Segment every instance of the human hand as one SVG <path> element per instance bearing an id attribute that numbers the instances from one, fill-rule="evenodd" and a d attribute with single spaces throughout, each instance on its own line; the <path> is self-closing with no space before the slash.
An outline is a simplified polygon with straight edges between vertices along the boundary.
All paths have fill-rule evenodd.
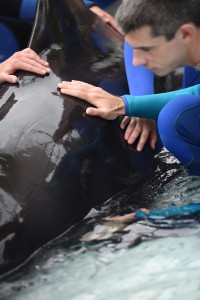
<path id="1" fill-rule="evenodd" d="M 68 95 L 76 97 L 86 101 L 95 106 L 96 107 L 88 107 L 86 111 L 87 114 L 93 116 L 98 116 L 108 120 L 112 120 L 125 113 L 124 103 L 122 98 L 113 95 L 109 93 L 98 87 L 79 81 L 73 81 L 69 82 L 65 81 L 57 85 L 61 90 L 62 93 Z"/>
<path id="2" fill-rule="evenodd" d="M 151 149 L 155 149 L 155 145 L 157 140 L 157 137 L 156 124 L 154 120 L 138 118 L 136 117 L 124 117 L 120 125 L 121 130 L 126 128 L 125 132 L 124 137 L 128 144 L 133 144 L 138 137 L 139 137 L 139 141 L 137 145 L 137 151 L 141 151 L 143 148 L 148 139 L 149 139 L 149 144 L 151 148 Z"/>
<path id="3" fill-rule="evenodd" d="M 90 10 L 101 18 L 101 20 L 109 25 L 115 30 L 123 36 L 123 34 L 116 21 L 114 17 L 105 11 L 100 8 L 101 7 L 96 6 L 92 6 L 91 8 L 90 6 Z"/>
<path id="4" fill-rule="evenodd" d="M 40 58 L 32 49 L 28 48 L 27 48 L 23 50 L 15 53 L 5 61 L 0 64 L 0 82 L 5 82 L 16 83 L 18 80 L 17 76 L 11 74 L 15 73 L 15 71 L 19 70 L 23 70 L 35 73 L 40 75 L 44 75 L 50 72 L 50 70 L 48 66 L 48 62 L 45 61 L 41 59 Z"/>

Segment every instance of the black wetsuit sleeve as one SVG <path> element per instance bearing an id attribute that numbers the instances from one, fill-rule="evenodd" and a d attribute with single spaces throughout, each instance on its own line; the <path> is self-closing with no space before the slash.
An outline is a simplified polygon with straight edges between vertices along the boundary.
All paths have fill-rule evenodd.
<path id="1" fill-rule="evenodd" d="M 19 14 L 22 0 L 1 0 L 0 3 L 0 15 L 3 16 L 14 18 L 19 18 Z"/>

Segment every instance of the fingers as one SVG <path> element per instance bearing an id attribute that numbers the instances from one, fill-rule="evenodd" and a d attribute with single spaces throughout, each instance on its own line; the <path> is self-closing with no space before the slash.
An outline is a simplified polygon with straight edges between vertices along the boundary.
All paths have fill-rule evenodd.
<path id="1" fill-rule="evenodd" d="M 50 70 L 48 66 L 48 62 L 47 62 L 43 60 L 31 49 L 27 48 L 19 52 L 17 52 L 10 58 L 13 66 L 13 69 L 18 70 L 16 69 L 21 69 L 27 71 L 33 72 L 38 74 L 43 75 L 50 72 Z"/>
<path id="2" fill-rule="evenodd" d="M 18 78 L 14 75 L 10 75 L 3 73 L 5 74 L 0 74 L 0 82 L 3 82 L 16 83 L 18 82 Z"/>
<path id="3" fill-rule="evenodd" d="M 126 132 L 127 136 L 127 140 L 128 144 L 133 144 L 139 136 L 139 140 L 137 146 L 137 151 L 141 152 L 148 138 L 149 134 L 149 130 L 147 128 L 139 126 L 141 125 L 137 123 L 132 131 L 129 129 L 130 131 Z M 126 139 L 126 136 L 125 137 Z"/>
<path id="4" fill-rule="evenodd" d="M 144 146 L 146 143 L 149 136 L 149 131 L 147 130 L 143 130 L 140 136 L 139 141 L 137 145 L 137 151 L 139 151 L 139 152 L 143 150 Z"/>
<path id="5" fill-rule="evenodd" d="M 77 81 L 65 82 L 67 81 L 60 83 L 59 82 L 58 87 L 61 89 L 61 93 L 72 96 L 77 97 L 83 100 L 89 100 L 91 91 L 90 85 L 89 84 Z M 91 104 L 93 103 L 91 102 L 90 102 Z"/>
<path id="6" fill-rule="evenodd" d="M 126 117 L 121 121 L 120 127 L 123 129 L 127 126 L 124 136 L 124 138 L 127 142 L 129 144 L 133 144 L 139 137 L 139 139 L 136 150 L 140 152 L 144 147 L 144 146 L 149 138 L 150 138 L 150 147 L 154 150 L 157 139 L 157 135 L 155 127 L 155 122 L 151 120 L 142 119 L 133 117 L 132 118 Z"/>
<path id="7" fill-rule="evenodd" d="M 114 119 L 112 118 L 108 118 L 107 116 L 107 112 L 106 110 L 90 107 L 86 109 L 86 114 L 92 116 L 101 117 L 105 119 Z"/>
<path id="8" fill-rule="evenodd" d="M 32 49 L 28 48 L 27 48 L 23 50 L 22 49 L 21 54 L 23 54 L 27 55 L 30 59 L 35 61 L 42 65 L 47 67 L 49 64 L 48 62 L 41 59 Z M 18 52 L 16 53 L 21 53 L 19 52 Z"/>
<path id="9" fill-rule="evenodd" d="M 152 150 L 153 149 L 154 150 L 156 145 L 157 139 L 157 133 L 156 129 L 152 131 L 150 138 L 149 144 Z"/>
<path id="10" fill-rule="evenodd" d="M 140 126 L 138 126 L 137 122 L 137 118 L 131 117 L 133 118 L 127 117 L 126 117 L 122 120 L 121 124 L 121 128 L 123 129 L 127 126 L 126 130 L 125 131 L 124 138 L 128 143 L 129 144 L 133 144 L 139 135 L 140 135 L 141 131 Z"/>
<path id="11" fill-rule="evenodd" d="M 32 49 L 27 48 L 23 50 L 15 53 L 9 58 L 0 65 L 0 72 L 5 73 L 9 75 L 13 74 L 15 71 L 20 69 L 23 70 L 36 73 L 40 75 L 45 75 L 45 74 L 50 72 L 50 70 L 48 66 L 48 62 L 46 62 L 39 57 Z"/>
<path id="12" fill-rule="evenodd" d="M 125 116 L 122 121 L 121 120 L 120 127 L 121 129 L 125 129 L 125 127 L 126 127 L 129 122 L 130 124 L 131 118 L 126 116 Z"/>
<path id="13" fill-rule="evenodd" d="M 74 88 L 72 87 L 77 88 L 81 88 L 85 90 L 86 88 L 88 91 L 89 87 L 91 89 L 97 88 L 96 87 L 92 85 L 85 82 L 76 80 L 71 80 L 73 81 L 64 81 L 58 84 L 59 87 L 65 87 Z"/>
<path id="14" fill-rule="evenodd" d="M 142 119 L 143 123 L 144 126 L 143 126 L 139 141 L 137 147 L 137 151 L 142 151 L 142 150 L 148 139 L 149 139 L 149 144 L 151 148 L 151 149 L 155 149 L 155 145 L 157 140 L 157 133 L 155 125 L 155 121 L 151 120 L 148 120 Z"/>
<path id="15" fill-rule="evenodd" d="M 35 61 L 32 59 L 24 57 L 23 60 L 14 62 L 13 68 L 14 70 L 15 71 L 20 69 L 26 71 L 32 72 L 40 75 L 44 75 L 51 72 L 49 68 L 42 65 L 36 61 Z"/>
<path id="16" fill-rule="evenodd" d="M 98 110 L 95 108 L 90 107 L 86 109 L 86 114 L 93 116 L 98 116 Z"/>
<path id="17" fill-rule="evenodd" d="M 133 144 L 139 135 L 141 131 L 138 125 L 137 126 L 136 118 L 130 118 L 130 121 L 126 129 L 124 137 L 125 139 L 128 143 L 129 144 Z"/>
<path id="18" fill-rule="evenodd" d="M 119 115 L 124 115 L 125 110 L 124 105 L 122 98 L 113 95 L 98 87 L 80 81 L 76 81 L 66 82 L 66 81 L 59 84 L 58 85 L 62 93 L 68 95 L 77 97 L 88 102 L 97 108 L 92 108 L 88 109 L 86 113 L 92 115 L 99 116 L 103 118 L 108 120 L 112 120 L 116 119 Z"/>
<path id="19" fill-rule="evenodd" d="M 13 75 L 17 70 L 22 70 L 32 72 L 40 75 L 44 75 L 50 72 L 50 70 L 48 66 L 48 62 L 45 61 L 40 58 L 32 49 L 28 48 L 27 48 L 23 50 L 15 53 L 5 61 L 0 64 L 0 81 L 2 82 L 6 81 L 12 83 L 14 83 L 18 81 L 17 77 Z"/>
<path id="20" fill-rule="evenodd" d="M 58 84 L 58 86 L 61 90 L 62 93 L 68 95 L 80 98 L 80 99 L 85 100 L 94 105 L 98 105 L 100 101 L 98 100 L 102 97 L 104 97 L 105 98 L 107 93 L 100 88 L 81 81 L 77 81 L 73 80 L 70 82 L 65 81 L 63 82 Z"/>

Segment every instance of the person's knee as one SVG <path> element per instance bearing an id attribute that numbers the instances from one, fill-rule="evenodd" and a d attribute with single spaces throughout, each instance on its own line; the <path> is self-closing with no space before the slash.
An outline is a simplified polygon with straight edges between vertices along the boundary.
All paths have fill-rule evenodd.
<path id="1" fill-rule="evenodd" d="M 193 164 L 194 160 L 196 165 L 196 163 L 200 153 L 200 121 L 200 97 L 196 96 L 187 95 L 183 95 L 183 96 L 176 98 L 167 104 L 162 110 L 159 115 L 158 122 L 158 130 L 162 140 L 163 144 L 182 164 L 188 168 L 188 166 Z M 198 165 L 199 168 L 199 162 Z"/>
<path id="2" fill-rule="evenodd" d="M 161 111 L 158 117 L 158 130 L 163 144 L 167 149 L 169 142 L 171 145 L 171 141 L 172 139 L 175 135 L 175 126 L 174 126 L 177 115 L 176 111 L 173 108 L 172 101 L 166 105 Z"/>
<path id="3" fill-rule="evenodd" d="M 171 138 L 176 137 L 189 142 L 194 141 L 200 142 L 200 126 L 199 122 L 200 110 L 200 97 L 191 95 L 183 95 L 175 98 L 166 105 L 161 111 L 158 118 L 158 128 L 162 139 L 167 139 Z"/>

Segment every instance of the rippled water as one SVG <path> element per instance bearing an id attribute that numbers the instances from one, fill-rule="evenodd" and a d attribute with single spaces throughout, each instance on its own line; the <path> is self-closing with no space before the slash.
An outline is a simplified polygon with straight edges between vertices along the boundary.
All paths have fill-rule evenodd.
<path id="1" fill-rule="evenodd" d="M 98 251 L 90 250 L 78 255 L 74 253 L 68 256 L 64 251 L 57 254 L 48 259 L 46 263 L 34 274 L 33 278 L 24 280 L 23 285 L 20 281 L 18 284 L 28 287 L 19 292 L 9 299 L 66 299 L 87 300 L 99 299 L 103 300 L 108 299 L 134 299 L 138 300 L 157 299 L 185 299 L 198 300 L 200 296 L 200 291 L 199 287 L 200 279 L 200 274 L 199 270 L 200 266 L 199 253 L 200 242 L 199 235 L 193 235 L 186 237 L 172 237 L 143 243 L 131 249 L 117 251 L 115 252 L 102 250 Z M 34 279 L 34 285 L 31 284 Z"/>
<path id="2" fill-rule="evenodd" d="M 144 300 L 158 299 L 165 300 L 200 300 L 200 187 L 200 177 L 189 177 L 176 161 L 164 150 L 157 158 L 155 162 L 155 177 L 147 179 L 139 190 L 131 189 L 111 199 L 101 207 L 93 209 L 83 221 L 36 253 L 34 257 L 18 272 L 5 280 L 0 286 L 1 290 L 0 294 L 2 299 L 23 300 L 39 299 L 102 300 Z M 142 218 L 134 218 L 128 221 L 108 220 L 107 217 L 127 214 L 137 211 L 141 212 L 140 208 L 147 208 L 151 210 Z"/>

